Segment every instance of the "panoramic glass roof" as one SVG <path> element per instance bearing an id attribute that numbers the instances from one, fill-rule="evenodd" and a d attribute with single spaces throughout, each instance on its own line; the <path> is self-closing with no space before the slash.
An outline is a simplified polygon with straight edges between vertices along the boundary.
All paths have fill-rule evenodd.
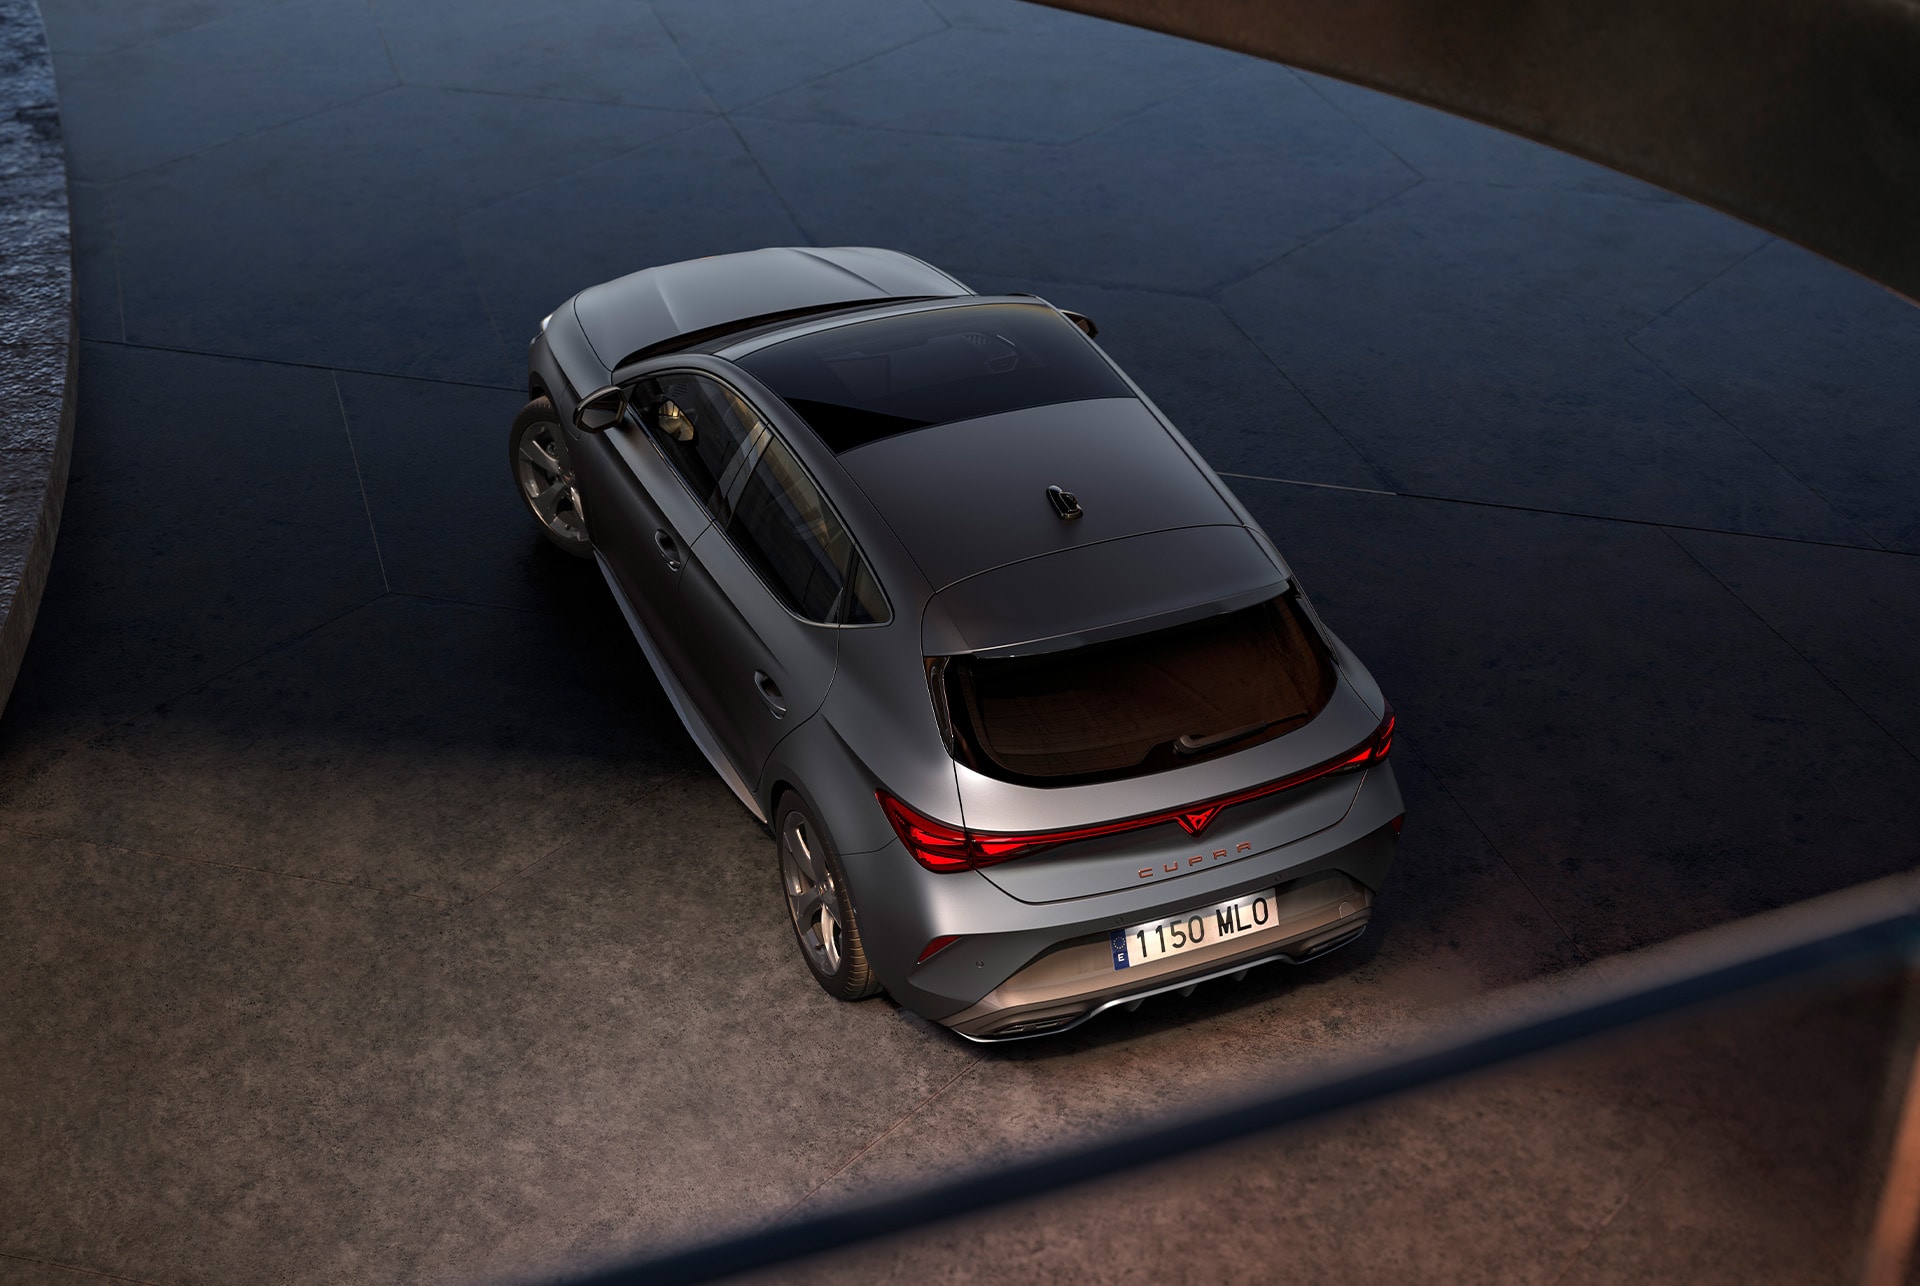
<path id="1" fill-rule="evenodd" d="M 902 432 L 1030 407 L 1090 399 L 1132 397 L 1131 391 L 1071 322 L 1040 304 L 986 303 L 886 317 L 828 329 L 770 345 L 739 359 L 737 363 L 784 399 L 836 454 Z"/>

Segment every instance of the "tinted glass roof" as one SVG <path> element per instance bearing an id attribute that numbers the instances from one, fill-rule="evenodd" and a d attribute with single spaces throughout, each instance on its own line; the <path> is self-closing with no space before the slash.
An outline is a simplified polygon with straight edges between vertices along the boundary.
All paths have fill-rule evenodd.
<path id="1" fill-rule="evenodd" d="M 903 432 L 1030 407 L 1094 399 L 1132 397 L 1131 391 L 1071 322 L 1040 304 L 985 303 L 886 317 L 828 329 L 767 346 L 738 359 L 737 363 L 786 401 L 836 454 Z"/>

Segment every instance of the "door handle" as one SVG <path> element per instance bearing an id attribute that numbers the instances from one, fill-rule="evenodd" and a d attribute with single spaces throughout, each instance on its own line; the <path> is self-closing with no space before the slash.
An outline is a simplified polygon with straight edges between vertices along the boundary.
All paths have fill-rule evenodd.
<path id="1" fill-rule="evenodd" d="M 780 691 L 769 675 L 762 671 L 755 670 L 753 677 L 754 684 L 761 698 L 776 719 L 783 718 L 788 708 L 781 699 Z"/>
<path id="2" fill-rule="evenodd" d="M 658 552 L 666 562 L 670 571 L 677 572 L 681 569 L 682 564 L 677 546 L 671 535 L 664 530 L 656 530 L 653 537 Z"/>

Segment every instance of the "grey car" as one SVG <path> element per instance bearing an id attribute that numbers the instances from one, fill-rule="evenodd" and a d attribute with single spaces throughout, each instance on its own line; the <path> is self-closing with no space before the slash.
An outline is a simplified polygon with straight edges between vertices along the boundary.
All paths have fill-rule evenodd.
<path id="1" fill-rule="evenodd" d="M 548 316 L 530 347 L 530 402 L 513 424 L 508 453 L 518 490 L 548 539 L 597 564 L 688 733 L 745 807 L 770 829 L 800 954 L 826 991 L 849 1001 L 880 992 L 973 1040 L 1003 1040 L 1065 1030 L 1102 1011 L 1267 963 L 1314 958 L 1362 934 L 1394 854 L 1404 809 L 1389 758 L 1394 716 L 1365 667 L 1323 623 L 1262 529 L 1183 437 L 1094 342 L 1094 323 L 1029 295 L 982 295 L 908 254 L 869 248 L 786 248 L 720 256 L 653 268 L 584 290 Z"/>

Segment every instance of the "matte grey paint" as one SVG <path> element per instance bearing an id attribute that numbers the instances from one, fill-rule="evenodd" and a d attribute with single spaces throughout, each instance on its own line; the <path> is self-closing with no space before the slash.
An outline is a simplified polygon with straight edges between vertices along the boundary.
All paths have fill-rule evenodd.
<path id="1" fill-rule="evenodd" d="M 1145 397 L 1054 405 L 911 432 L 834 456 L 780 400 L 727 358 L 765 343 L 887 312 L 969 305 L 955 283 L 905 255 L 848 249 L 759 252 L 666 266 L 589 289 L 557 309 L 530 349 L 530 381 L 552 397 L 563 426 L 581 392 L 669 369 L 695 370 L 732 384 L 791 449 L 854 535 L 893 609 L 884 624 L 840 627 L 802 621 L 778 603 L 639 428 L 560 434 L 581 479 L 590 533 L 644 650 L 697 741 L 754 814 L 764 820 L 782 790 L 799 792 L 844 863 L 873 969 L 900 1004 L 935 1019 L 961 1013 L 1050 945 L 1332 868 L 1376 890 L 1387 873 L 1401 801 L 1390 763 L 1225 811 L 1197 838 L 1171 826 L 1062 848 L 986 870 L 934 875 L 907 855 L 874 798 L 883 787 L 931 819 L 995 832 L 1053 829 L 1158 812 L 1279 778 L 1346 752 L 1371 734 L 1385 705 L 1364 666 L 1308 611 L 1335 659 L 1338 681 L 1327 707 L 1304 728 L 1245 750 L 1128 781 L 1046 789 L 994 780 L 958 765 L 944 747 L 923 658 L 960 651 L 1051 646 L 1230 608 L 1286 589 L 1291 572 L 1237 499 Z M 844 298 L 873 298 L 874 307 L 807 319 L 618 367 L 621 356 L 674 333 Z M 1077 493 L 1086 516 L 1062 523 L 1045 500 L 1048 484 Z M 787 710 L 776 718 L 755 686 L 756 670 L 772 680 Z M 921 947 L 945 933 L 963 940 L 919 966 Z M 952 295 L 932 302 L 892 302 L 903 293 Z"/>

